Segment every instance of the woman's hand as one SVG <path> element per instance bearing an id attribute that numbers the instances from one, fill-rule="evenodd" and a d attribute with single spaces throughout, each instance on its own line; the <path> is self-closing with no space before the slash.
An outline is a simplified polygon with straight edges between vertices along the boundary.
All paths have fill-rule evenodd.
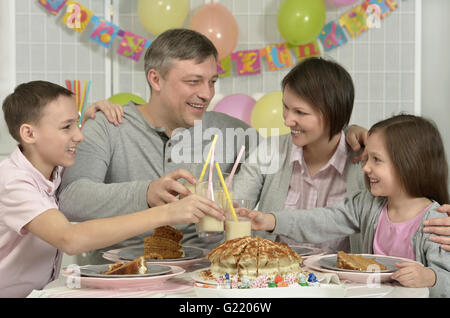
<path id="1" fill-rule="evenodd" d="M 423 231 L 426 233 L 432 233 L 438 235 L 431 235 L 428 240 L 441 244 L 440 247 L 446 251 L 450 251 L 450 204 L 445 204 L 440 206 L 437 210 L 443 213 L 447 213 L 447 217 L 429 219 L 424 221 L 425 226 Z"/>

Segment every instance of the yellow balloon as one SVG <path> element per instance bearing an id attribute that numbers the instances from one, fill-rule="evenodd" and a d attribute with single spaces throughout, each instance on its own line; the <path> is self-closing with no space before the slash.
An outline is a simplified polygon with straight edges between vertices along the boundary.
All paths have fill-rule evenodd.
<path id="1" fill-rule="evenodd" d="M 282 96 L 282 91 L 275 91 L 277 92 L 272 92 L 265 95 L 257 101 L 252 111 L 251 118 L 251 126 L 258 130 L 260 134 L 266 137 L 286 134 L 290 133 L 290 129 L 284 125 L 284 120 L 282 115 L 283 111 Z M 272 131 L 272 128 L 278 128 L 278 135 L 276 131 Z"/>
<path id="2" fill-rule="evenodd" d="M 148 32 L 157 35 L 169 29 L 182 27 L 183 25 L 189 10 L 189 0 L 139 0 L 138 5 L 138 14 L 140 22 Z"/>

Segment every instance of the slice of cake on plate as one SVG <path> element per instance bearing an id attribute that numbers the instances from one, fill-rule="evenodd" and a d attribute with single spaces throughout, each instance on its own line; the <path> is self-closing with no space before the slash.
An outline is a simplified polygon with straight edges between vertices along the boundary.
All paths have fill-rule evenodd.
<path id="1" fill-rule="evenodd" d="M 383 265 L 376 261 L 375 258 L 371 258 L 356 254 L 348 254 L 340 250 L 337 255 L 337 260 L 336 264 L 338 268 L 354 270 L 362 271 L 366 271 L 370 270 L 373 271 L 386 270 L 387 268 Z"/>

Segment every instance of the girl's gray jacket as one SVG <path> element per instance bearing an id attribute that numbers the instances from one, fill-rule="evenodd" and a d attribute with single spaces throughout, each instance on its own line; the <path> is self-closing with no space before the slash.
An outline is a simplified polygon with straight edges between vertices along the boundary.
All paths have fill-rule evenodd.
<path id="1" fill-rule="evenodd" d="M 273 234 L 282 234 L 302 242 L 320 243 L 325 239 L 331 239 L 349 235 L 355 233 L 361 233 L 362 253 L 373 253 L 373 242 L 380 213 L 387 200 L 385 197 L 375 197 L 367 190 L 355 192 L 335 206 L 319 208 L 308 210 L 292 210 L 286 209 L 272 213 L 276 216 L 276 225 Z M 439 244 L 429 240 L 430 233 L 423 233 L 423 221 L 418 230 L 411 238 L 411 243 L 414 249 L 417 261 L 430 268 L 436 273 L 436 284 L 430 288 L 430 297 L 450 297 L 450 253 L 441 248 Z M 439 206 L 438 202 L 434 202 L 425 214 L 423 220 L 442 217 L 442 213 L 436 210 Z"/>

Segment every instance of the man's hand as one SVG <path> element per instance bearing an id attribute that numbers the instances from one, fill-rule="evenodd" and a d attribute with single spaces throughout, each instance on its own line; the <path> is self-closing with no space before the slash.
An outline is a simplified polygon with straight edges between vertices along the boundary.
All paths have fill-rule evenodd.
<path id="1" fill-rule="evenodd" d="M 450 251 L 450 205 L 446 204 L 441 206 L 437 210 L 443 213 L 447 213 L 447 217 L 429 219 L 424 221 L 425 226 L 423 231 L 426 233 L 432 233 L 438 235 L 430 235 L 429 240 L 440 244 L 441 248 L 445 250 Z"/>
<path id="2" fill-rule="evenodd" d="M 98 111 L 102 111 L 105 115 L 109 122 L 110 122 L 116 126 L 120 123 L 122 123 L 122 118 L 124 114 L 122 106 L 114 103 L 108 100 L 101 100 L 103 101 L 98 101 L 93 104 L 85 110 L 82 120 L 82 127 L 86 121 L 86 120 L 95 118 L 95 113 Z"/>
<path id="3" fill-rule="evenodd" d="M 192 193 L 177 179 L 183 178 L 193 184 L 195 184 L 196 180 L 194 176 L 188 171 L 184 169 L 178 169 L 173 171 L 150 183 L 147 192 L 147 202 L 149 207 L 153 207 L 173 202 L 179 200 L 178 195 L 187 196 Z"/>
<path id="4" fill-rule="evenodd" d="M 362 127 L 355 125 L 350 125 L 346 134 L 346 140 L 347 144 L 351 147 L 354 152 L 358 153 L 363 147 L 364 149 L 367 142 L 368 130 Z M 355 163 L 361 161 L 365 152 L 365 150 L 353 158 L 353 162 Z"/>

